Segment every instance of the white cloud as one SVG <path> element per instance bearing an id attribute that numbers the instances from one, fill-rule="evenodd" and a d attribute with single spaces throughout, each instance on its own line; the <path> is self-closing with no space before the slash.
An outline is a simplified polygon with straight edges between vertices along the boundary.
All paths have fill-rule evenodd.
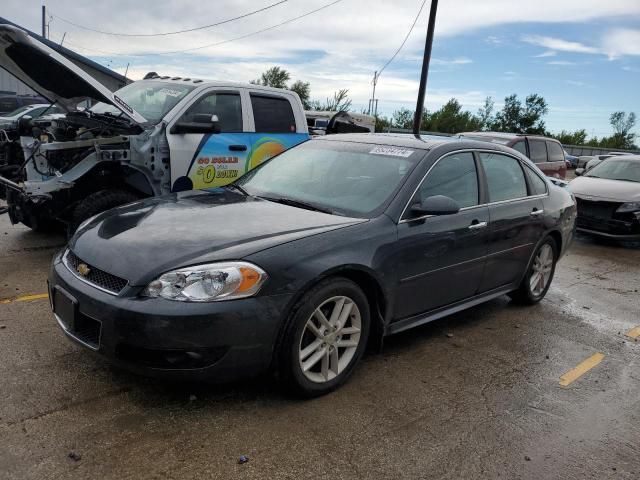
<path id="1" fill-rule="evenodd" d="M 534 56 L 534 58 L 542 58 L 553 57 L 557 55 L 557 52 L 552 50 L 548 50 L 546 51 Z"/>
<path id="2" fill-rule="evenodd" d="M 594 47 L 585 45 L 581 43 L 548 36 L 534 35 L 526 35 L 522 37 L 523 41 L 530 44 L 543 47 L 551 50 L 567 52 L 593 54 L 600 53 L 599 49 Z"/>
<path id="3" fill-rule="evenodd" d="M 461 65 L 470 64 L 474 62 L 470 59 L 465 57 L 461 57 L 453 59 L 444 59 L 432 58 L 430 63 L 437 65 Z"/>
<path id="4" fill-rule="evenodd" d="M 640 55 L 640 30 L 624 29 L 615 29 L 605 34 L 602 41 L 602 50 L 612 59 L 625 55 Z"/>
<path id="5" fill-rule="evenodd" d="M 547 62 L 548 65 L 565 66 L 573 66 L 577 65 L 577 63 L 569 61 L 563 61 L 559 60 L 557 61 L 553 61 Z"/>

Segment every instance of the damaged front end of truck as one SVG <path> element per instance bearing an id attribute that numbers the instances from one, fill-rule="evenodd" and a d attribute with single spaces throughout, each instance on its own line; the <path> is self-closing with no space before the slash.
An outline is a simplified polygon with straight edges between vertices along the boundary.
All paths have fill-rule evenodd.
<path id="1" fill-rule="evenodd" d="M 0 196 L 6 199 L 11 222 L 24 224 L 37 230 L 62 222 L 71 231 L 92 212 L 169 191 L 169 152 L 163 122 L 149 122 L 121 98 L 66 58 L 19 29 L 8 25 L 0 25 L 0 65 L 49 101 L 68 111 L 64 117 L 46 120 L 23 118 L 11 128 L 0 130 Z M 98 103 L 89 109 L 77 110 L 77 104 L 87 100 Z"/>

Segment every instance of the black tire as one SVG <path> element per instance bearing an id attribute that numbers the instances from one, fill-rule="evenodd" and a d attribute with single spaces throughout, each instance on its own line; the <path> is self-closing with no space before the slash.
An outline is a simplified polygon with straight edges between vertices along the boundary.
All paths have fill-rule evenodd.
<path id="1" fill-rule="evenodd" d="M 67 235 L 69 239 L 75 232 L 80 224 L 94 215 L 118 206 L 139 200 L 139 197 L 130 191 L 115 189 L 117 190 L 102 190 L 89 195 L 78 203 L 74 209 L 67 227 Z"/>
<path id="2" fill-rule="evenodd" d="M 288 318 L 282 340 L 279 345 L 278 358 L 278 372 L 280 379 L 288 390 L 297 395 L 307 398 L 317 397 L 331 392 L 347 381 L 365 351 L 370 330 L 371 321 L 370 310 L 366 295 L 354 282 L 342 277 L 331 277 L 322 281 L 304 294 L 294 307 Z M 352 357 L 347 366 L 332 379 L 319 383 L 310 380 L 303 372 L 300 362 L 300 351 L 303 334 L 308 336 L 308 329 L 305 334 L 306 323 L 317 308 L 328 300 L 340 296 L 348 297 L 356 305 L 360 315 L 360 333 L 359 342 Z"/>
<path id="3" fill-rule="evenodd" d="M 543 299 L 548 291 L 553 280 L 558 256 L 558 247 L 555 240 L 551 237 L 546 237 L 538 246 L 533 254 L 525 275 L 518 289 L 508 294 L 514 302 L 525 305 L 532 305 L 537 303 Z M 542 291 L 537 293 L 533 292 L 531 288 L 531 278 L 534 273 L 534 265 L 539 254 L 546 245 L 550 246 L 553 254 L 551 269 L 549 275 L 546 285 Z"/>

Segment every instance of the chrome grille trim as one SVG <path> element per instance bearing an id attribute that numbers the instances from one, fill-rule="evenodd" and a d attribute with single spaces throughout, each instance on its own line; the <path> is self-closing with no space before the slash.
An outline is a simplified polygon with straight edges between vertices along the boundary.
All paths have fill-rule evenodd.
<path id="1" fill-rule="evenodd" d="M 66 268 L 77 278 L 83 282 L 108 294 L 116 296 L 120 294 L 128 284 L 128 281 L 109 273 L 87 264 L 80 259 L 68 248 L 63 256 L 63 262 Z M 77 267 L 80 263 L 84 263 L 91 268 L 92 278 L 87 278 L 78 274 Z"/>

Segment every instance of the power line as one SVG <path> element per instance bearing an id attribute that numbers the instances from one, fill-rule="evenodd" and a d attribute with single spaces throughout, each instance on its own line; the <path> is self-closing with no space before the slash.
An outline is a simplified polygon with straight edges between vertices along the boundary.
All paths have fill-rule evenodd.
<path id="1" fill-rule="evenodd" d="M 56 18 L 66 23 L 82 29 L 106 35 L 128 37 L 150 37 L 174 35 L 196 31 L 210 28 L 218 26 L 251 16 L 287 2 L 289 0 L 281 0 L 277 2 L 247 13 L 215 23 L 183 30 L 169 32 L 140 34 L 134 33 L 123 33 L 109 32 L 92 28 L 86 26 L 69 20 L 52 13 L 51 16 Z"/>
<path id="2" fill-rule="evenodd" d="M 179 50 L 160 52 L 156 52 L 132 54 L 119 53 L 77 46 L 79 48 L 91 51 L 117 56 L 143 56 L 166 55 L 189 52 L 218 46 L 240 40 L 272 30 L 301 19 L 323 10 L 343 1 L 344 0 L 336 0 L 319 8 L 318 8 L 276 24 L 247 34 L 221 41 L 205 45 Z M 73 44 L 67 41 L 67 45 L 73 46 Z"/>
<path id="3" fill-rule="evenodd" d="M 189 52 L 217 46 L 233 42 L 275 29 L 279 27 L 293 22 L 323 10 L 343 1 L 344 0 L 335 0 L 333 2 L 303 14 L 266 28 L 262 29 L 240 36 L 226 40 L 206 45 L 180 50 L 156 53 L 156 55 L 160 55 Z"/>
<path id="4" fill-rule="evenodd" d="M 419 10 L 408 32 L 403 41 L 399 47 L 393 55 L 383 66 L 377 73 L 378 78 L 381 74 L 387 67 L 396 57 L 405 45 L 413 30 L 426 3 L 426 0 L 423 0 Z"/>

